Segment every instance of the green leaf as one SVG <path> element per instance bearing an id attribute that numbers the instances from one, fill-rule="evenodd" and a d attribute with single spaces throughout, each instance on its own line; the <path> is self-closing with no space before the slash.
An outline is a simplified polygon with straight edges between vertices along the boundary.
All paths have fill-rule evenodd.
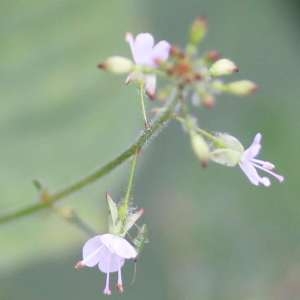
<path id="1" fill-rule="evenodd" d="M 143 211 L 145 210 L 141 209 L 135 213 L 131 214 L 129 214 L 124 225 L 123 230 L 123 234 L 126 235 L 126 234 L 132 227 L 142 215 L 145 212 Z"/>
<path id="2" fill-rule="evenodd" d="M 112 200 L 111 196 L 107 193 L 106 192 L 106 197 L 108 204 L 110 215 L 111 219 L 110 220 L 112 224 L 112 226 L 116 226 L 118 218 L 118 209 L 116 203 Z"/>

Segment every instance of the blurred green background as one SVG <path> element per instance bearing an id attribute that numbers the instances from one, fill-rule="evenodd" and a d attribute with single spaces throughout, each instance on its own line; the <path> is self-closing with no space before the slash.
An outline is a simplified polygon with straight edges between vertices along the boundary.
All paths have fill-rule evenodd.
<path id="1" fill-rule="evenodd" d="M 207 170 L 201 169 L 189 146 L 189 141 L 177 124 L 171 124 L 147 149 L 139 166 L 135 194 L 136 204 L 146 209 L 145 219 L 149 226 L 151 243 L 147 245 L 137 267 L 137 279 L 133 286 L 129 285 L 133 272 L 133 264 L 127 264 L 125 268 L 126 291 L 122 299 L 285 300 L 300 300 L 300 212 L 298 175 L 300 138 L 299 131 L 300 86 L 299 81 L 300 60 L 299 9 L 296 1 L 264 0 L 189 0 L 185 1 L 173 0 L 128 0 L 92 1 L 66 0 L 0 0 L 0 95 L 1 99 L 0 120 L 1 153 L 0 158 L 0 214 L 38 200 L 31 181 L 36 177 L 53 190 L 83 175 L 112 158 L 132 142 L 141 129 L 142 120 L 135 87 L 122 84 L 124 79 L 100 72 L 95 66 L 111 54 L 131 55 L 123 37 L 126 31 L 138 32 L 149 31 L 158 39 L 164 38 L 175 44 L 184 44 L 188 27 L 197 15 L 206 15 L 209 19 L 209 33 L 202 50 L 217 49 L 237 63 L 241 70 L 237 78 L 254 79 L 261 87 L 260 92 L 249 98 L 220 97 L 216 109 L 199 111 L 201 124 L 208 129 L 230 132 L 248 146 L 256 132 L 264 133 L 262 157 L 276 163 L 280 171 L 287 178 L 283 185 L 274 183 L 271 188 L 258 188 L 251 185 L 240 171 L 211 164 Z M 49 210 L 0 226 L 0 300 L 97 299 L 105 297 L 101 294 L 105 276 L 95 269 L 76 272 L 72 266 L 80 258 L 82 245 L 88 237 Z M 74 207 L 86 221 L 100 232 L 104 230 L 106 217 L 104 194 L 108 190 L 117 200 L 124 192 L 128 167 L 127 163 L 99 182 L 61 202 L 60 207 Z"/>

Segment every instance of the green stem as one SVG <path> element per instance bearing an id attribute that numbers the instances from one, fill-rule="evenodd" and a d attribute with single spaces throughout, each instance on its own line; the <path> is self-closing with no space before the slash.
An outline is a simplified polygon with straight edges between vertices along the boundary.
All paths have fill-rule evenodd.
<path id="1" fill-rule="evenodd" d="M 195 126 L 194 125 L 191 129 L 202 135 L 204 137 L 213 142 L 217 147 L 222 148 L 227 148 L 225 144 L 223 143 L 217 138 L 212 134 L 205 130 Z M 186 125 L 187 123 L 186 119 L 183 118 L 178 116 L 175 116 L 175 119 L 182 123 Z"/>
<path id="2" fill-rule="evenodd" d="M 199 133 L 203 136 L 212 141 L 217 147 L 222 148 L 227 148 L 225 144 L 220 141 L 220 140 L 210 133 L 205 130 L 204 130 L 200 128 L 196 128 L 196 131 Z"/>
<path id="3" fill-rule="evenodd" d="M 12 212 L 0 216 L 0 224 L 6 223 L 13 220 L 26 216 L 50 207 L 53 203 L 57 202 L 78 191 L 93 183 L 102 177 L 108 174 L 113 170 L 120 165 L 137 152 L 141 150 L 148 140 L 166 124 L 170 119 L 176 104 L 178 100 L 177 93 L 172 93 L 170 98 L 161 114 L 156 117 L 154 121 L 150 125 L 150 127 L 145 129 L 133 144 L 111 161 L 100 167 L 93 172 L 56 192 L 47 196 L 47 201 L 36 203 Z"/>
<path id="4" fill-rule="evenodd" d="M 124 200 L 124 205 L 127 209 L 128 207 L 130 202 L 131 192 L 132 194 L 133 181 L 135 173 L 137 161 L 138 153 L 137 151 L 132 161 L 131 169 L 130 173 L 130 177 L 129 178 L 127 190 Z"/>
<path id="5" fill-rule="evenodd" d="M 144 85 L 142 82 L 140 85 L 140 98 L 142 110 L 145 126 L 147 128 L 148 128 L 148 124 L 146 112 L 144 98 Z"/>

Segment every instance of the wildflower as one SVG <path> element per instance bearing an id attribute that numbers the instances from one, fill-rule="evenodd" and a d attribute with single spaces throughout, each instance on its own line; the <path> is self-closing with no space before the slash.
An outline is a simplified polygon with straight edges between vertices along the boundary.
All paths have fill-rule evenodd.
<path id="1" fill-rule="evenodd" d="M 131 33 L 126 33 L 126 41 L 129 43 L 134 61 L 137 66 L 156 68 L 159 63 L 167 60 L 168 59 L 171 47 L 169 43 L 165 40 L 158 42 L 154 47 L 154 40 L 153 36 L 149 33 L 140 33 L 134 38 Z M 150 97 L 154 97 L 156 88 L 156 76 L 153 74 L 144 74 L 138 71 L 136 71 L 131 73 L 128 77 L 126 82 L 137 81 L 143 82 L 145 86 L 145 90 Z"/>
<path id="2" fill-rule="evenodd" d="M 220 147 L 216 149 L 211 152 L 211 159 L 215 162 L 226 166 L 233 167 L 239 165 L 242 170 L 246 175 L 249 179 L 251 183 L 257 186 L 261 184 L 265 186 L 270 186 L 271 184 L 269 177 L 263 177 L 259 175 L 256 169 L 262 170 L 276 178 L 280 182 L 284 181 L 284 177 L 274 172 L 275 166 L 271 163 L 267 161 L 260 160 L 255 158 L 259 153 L 261 148 L 261 141 L 262 135 L 259 133 L 257 133 L 251 145 L 245 150 L 242 144 L 234 137 L 228 134 L 224 133 L 218 133 L 216 137 Z"/>
<path id="3" fill-rule="evenodd" d="M 97 235 L 90 239 L 84 244 L 82 252 L 83 254 L 83 259 L 76 264 L 75 268 L 78 269 L 86 266 L 89 267 L 95 267 L 98 263 L 98 266 L 101 272 L 106 273 L 106 283 L 104 288 L 103 293 L 107 295 L 111 295 L 110 282 L 110 273 L 118 272 L 117 287 L 118 291 L 122 293 L 123 291 L 123 287 L 121 270 L 124 264 L 126 259 L 136 258 L 137 252 L 133 246 L 125 239 L 119 236 L 107 233 L 108 234 Z"/>
<path id="4" fill-rule="evenodd" d="M 261 177 L 258 173 L 256 169 L 262 170 L 276 178 L 280 182 L 284 181 L 284 177 L 278 174 L 273 171 L 275 167 L 273 164 L 267 161 L 260 160 L 255 158 L 259 153 L 261 148 L 261 144 L 260 144 L 262 136 L 260 133 L 257 133 L 252 143 L 249 148 L 244 151 L 240 159 L 239 165 L 242 170 L 246 175 L 252 184 L 257 185 L 262 184 L 265 186 L 270 186 L 271 184 L 269 177 Z"/>

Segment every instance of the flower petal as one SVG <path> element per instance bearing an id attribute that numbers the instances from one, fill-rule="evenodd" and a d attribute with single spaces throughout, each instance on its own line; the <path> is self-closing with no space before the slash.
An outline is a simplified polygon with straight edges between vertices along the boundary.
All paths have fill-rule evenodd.
<path id="1" fill-rule="evenodd" d="M 150 98 L 154 98 L 155 97 L 156 87 L 156 75 L 146 75 L 145 78 L 145 89 Z"/>
<path id="2" fill-rule="evenodd" d="M 102 251 L 102 255 L 98 265 L 100 271 L 104 273 L 110 273 L 118 271 L 124 265 L 125 259 L 121 257 L 116 254 L 111 253 L 107 248 L 103 248 L 106 250 Z"/>
<path id="3" fill-rule="evenodd" d="M 249 179 L 251 183 L 257 186 L 259 185 L 260 179 L 259 181 L 259 176 L 257 172 L 253 166 L 249 163 L 239 163 L 239 165 L 242 170 L 248 178 Z"/>
<path id="4" fill-rule="evenodd" d="M 99 235 L 90 239 L 84 244 L 82 252 L 83 256 L 83 260 L 82 263 L 87 266 L 90 267 L 92 267 L 96 265 L 99 261 L 101 257 L 101 250 L 104 249 L 104 246 L 101 240 L 101 236 Z"/>
<path id="5" fill-rule="evenodd" d="M 255 165 L 254 165 L 250 163 L 247 163 L 243 162 L 245 163 L 240 163 L 239 165 L 248 178 L 254 185 L 258 186 L 260 183 L 267 187 L 271 186 L 271 182 L 269 178 L 267 177 L 262 177 L 260 176 L 255 168 Z"/>
<path id="6" fill-rule="evenodd" d="M 106 234 L 102 234 L 100 237 L 101 241 L 105 246 L 111 253 L 115 253 L 114 250 L 114 240 L 119 237 L 116 237 L 118 236 L 108 233 Z"/>
<path id="7" fill-rule="evenodd" d="M 251 159 L 257 156 L 261 148 L 261 141 L 262 135 L 259 133 L 257 133 L 254 138 L 253 142 L 252 143 L 245 151 L 243 155 L 244 158 L 242 159 L 247 159 L 245 160 Z"/>
<path id="8" fill-rule="evenodd" d="M 152 55 L 152 59 L 154 63 L 158 60 L 161 61 L 165 61 L 168 59 L 171 47 L 171 46 L 168 42 L 163 40 L 156 44 L 154 48 L 153 47 Z"/>
<path id="9" fill-rule="evenodd" d="M 136 63 L 141 65 L 152 66 L 153 64 L 152 58 L 151 56 L 154 43 L 154 40 L 152 35 L 148 33 L 141 33 L 136 36 L 133 46 L 133 57 Z"/>
<path id="10" fill-rule="evenodd" d="M 125 38 L 126 42 L 128 42 L 130 46 L 131 52 L 134 59 L 135 56 L 134 43 L 134 39 L 132 34 L 130 33 L 126 33 Z"/>
<path id="11" fill-rule="evenodd" d="M 114 252 L 120 257 L 126 259 L 134 258 L 137 256 L 137 252 L 133 246 L 125 239 L 120 237 L 116 237 L 114 241 Z"/>
<path id="12" fill-rule="evenodd" d="M 122 258 L 122 259 L 126 259 L 133 258 L 137 256 L 137 252 L 133 246 L 125 239 L 121 237 L 111 234 L 105 234 L 101 235 L 101 240 L 106 249 L 113 255 L 116 255 Z"/>

